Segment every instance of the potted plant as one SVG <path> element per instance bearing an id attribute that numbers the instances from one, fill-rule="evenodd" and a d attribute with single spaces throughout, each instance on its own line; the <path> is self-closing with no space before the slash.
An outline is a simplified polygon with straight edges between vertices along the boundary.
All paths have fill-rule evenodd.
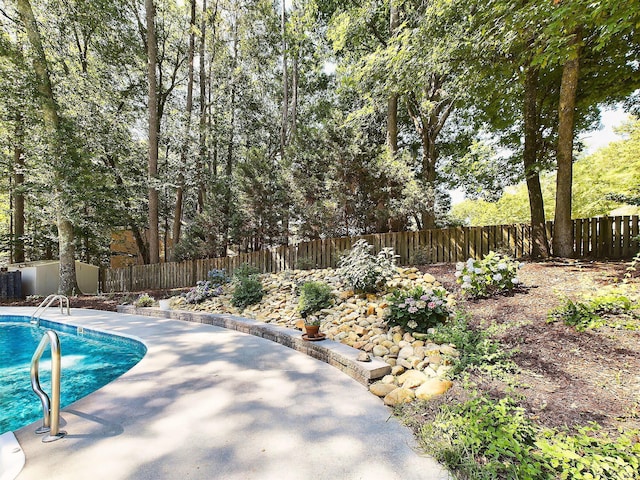
<path id="1" fill-rule="evenodd" d="M 305 323 L 305 328 L 306 334 L 302 337 L 309 340 L 321 339 L 325 336 L 319 332 L 321 322 L 321 318 L 318 314 L 321 310 L 330 307 L 333 299 L 333 295 L 331 287 L 325 283 L 321 282 L 310 281 L 303 284 L 300 289 L 300 295 L 298 305 L 298 310 Z"/>

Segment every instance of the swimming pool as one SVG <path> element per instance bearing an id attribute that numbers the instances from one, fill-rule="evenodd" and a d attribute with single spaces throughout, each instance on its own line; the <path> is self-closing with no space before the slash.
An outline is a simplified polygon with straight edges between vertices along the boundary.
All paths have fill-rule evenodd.
<path id="1" fill-rule="evenodd" d="M 142 343 L 132 339 L 73 326 L 42 320 L 39 327 L 29 323 L 30 317 L 0 315 L 0 434 L 20 428 L 42 418 L 42 409 L 40 401 L 31 388 L 30 379 L 30 365 L 32 356 L 46 330 L 55 330 L 59 335 L 62 355 L 61 386 L 61 408 L 66 406 L 107 384 L 127 371 L 142 359 L 146 352 L 146 348 Z M 47 348 L 40 361 L 40 380 L 43 390 L 50 395 L 50 352 Z"/>

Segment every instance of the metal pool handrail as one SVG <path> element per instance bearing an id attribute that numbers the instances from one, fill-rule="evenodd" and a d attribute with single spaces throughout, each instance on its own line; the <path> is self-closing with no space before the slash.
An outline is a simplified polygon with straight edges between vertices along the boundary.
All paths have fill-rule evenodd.
<path id="1" fill-rule="evenodd" d="M 54 331 L 48 330 L 43 336 L 32 358 L 30 375 L 32 388 L 41 401 L 43 409 L 43 425 L 36 430 L 36 434 L 50 433 L 41 440 L 46 443 L 52 442 L 66 435 L 66 431 L 59 431 L 60 391 L 61 363 L 61 353 L 59 337 Z M 51 401 L 47 394 L 42 390 L 39 380 L 39 361 L 49 342 L 51 349 Z"/>
<path id="2" fill-rule="evenodd" d="M 46 310 L 50 306 L 57 300 L 59 301 L 60 311 L 61 315 L 63 312 L 63 307 L 64 309 L 63 301 L 66 302 L 67 315 L 70 315 L 70 311 L 69 300 L 66 296 L 57 294 L 51 294 L 44 299 L 40 304 L 32 315 L 30 319 L 30 323 L 39 323 L 37 316 L 40 312 Z"/>

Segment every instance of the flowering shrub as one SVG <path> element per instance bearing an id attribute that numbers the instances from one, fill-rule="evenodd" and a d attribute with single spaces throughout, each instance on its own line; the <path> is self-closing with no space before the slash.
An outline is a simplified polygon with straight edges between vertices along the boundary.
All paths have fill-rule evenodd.
<path id="1" fill-rule="evenodd" d="M 378 291 L 386 280 L 392 278 L 395 272 L 395 255 L 391 248 L 383 248 L 377 255 L 373 255 L 371 251 L 373 247 L 363 239 L 356 242 L 348 253 L 339 260 L 338 275 L 346 281 L 355 291 L 371 293 Z"/>
<path id="2" fill-rule="evenodd" d="M 210 298 L 221 295 L 223 291 L 220 285 L 215 285 L 210 281 L 198 281 L 195 287 L 191 288 L 184 296 L 186 303 L 193 304 L 200 303 Z"/>
<path id="3" fill-rule="evenodd" d="M 456 280 L 463 290 L 465 294 L 475 298 L 484 297 L 503 291 L 508 291 L 518 286 L 520 282 L 517 276 L 518 269 L 523 265 L 507 256 L 504 256 L 494 252 L 490 252 L 481 260 L 468 259 L 467 262 L 459 262 L 456 267 Z"/>
<path id="4" fill-rule="evenodd" d="M 211 283 L 211 285 L 215 287 L 219 286 L 224 285 L 230 282 L 230 279 L 227 275 L 225 269 L 213 269 L 208 272 L 207 276 L 207 280 Z"/>
<path id="5" fill-rule="evenodd" d="M 432 289 L 424 289 L 421 285 L 409 290 L 397 290 L 388 297 L 389 308 L 386 321 L 389 326 L 401 326 L 406 332 L 415 332 L 426 333 L 428 329 L 446 320 L 451 313 L 447 298 L 448 292 L 440 286 Z"/>

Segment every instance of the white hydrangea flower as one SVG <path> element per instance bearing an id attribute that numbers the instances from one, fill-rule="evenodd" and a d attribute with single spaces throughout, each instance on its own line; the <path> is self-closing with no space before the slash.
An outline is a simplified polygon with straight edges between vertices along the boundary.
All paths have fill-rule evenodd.
<path id="1" fill-rule="evenodd" d="M 471 258 L 470 257 L 467 261 L 467 268 L 469 269 L 473 269 L 474 267 L 474 260 Z"/>
<path id="2" fill-rule="evenodd" d="M 502 280 L 503 277 L 502 276 L 500 273 L 496 273 L 498 274 L 493 275 L 493 280 L 498 281 Z"/>
<path id="3" fill-rule="evenodd" d="M 482 269 L 480 268 L 475 268 L 475 270 L 474 270 L 476 274 L 482 274 Z"/>
<path id="4" fill-rule="evenodd" d="M 469 275 L 465 275 L 463 278 L 463 282 L 466 283 L 470 283 L 471 281 L 471 277 Z"/>
<path id="5" fill-rule="evenodd" d="M 502 262 L 498 264 L 497 268 L 502 271 L 507 269 L 507 265 L 504 263 Z"/>
<path id="6" fill-rule="evenodd" d="M 407 322 L 407 326 L 412 329 L 418 328 L 417 327 L 418 325 L 416 321 L 415 320 L 411 320 Z"/>

